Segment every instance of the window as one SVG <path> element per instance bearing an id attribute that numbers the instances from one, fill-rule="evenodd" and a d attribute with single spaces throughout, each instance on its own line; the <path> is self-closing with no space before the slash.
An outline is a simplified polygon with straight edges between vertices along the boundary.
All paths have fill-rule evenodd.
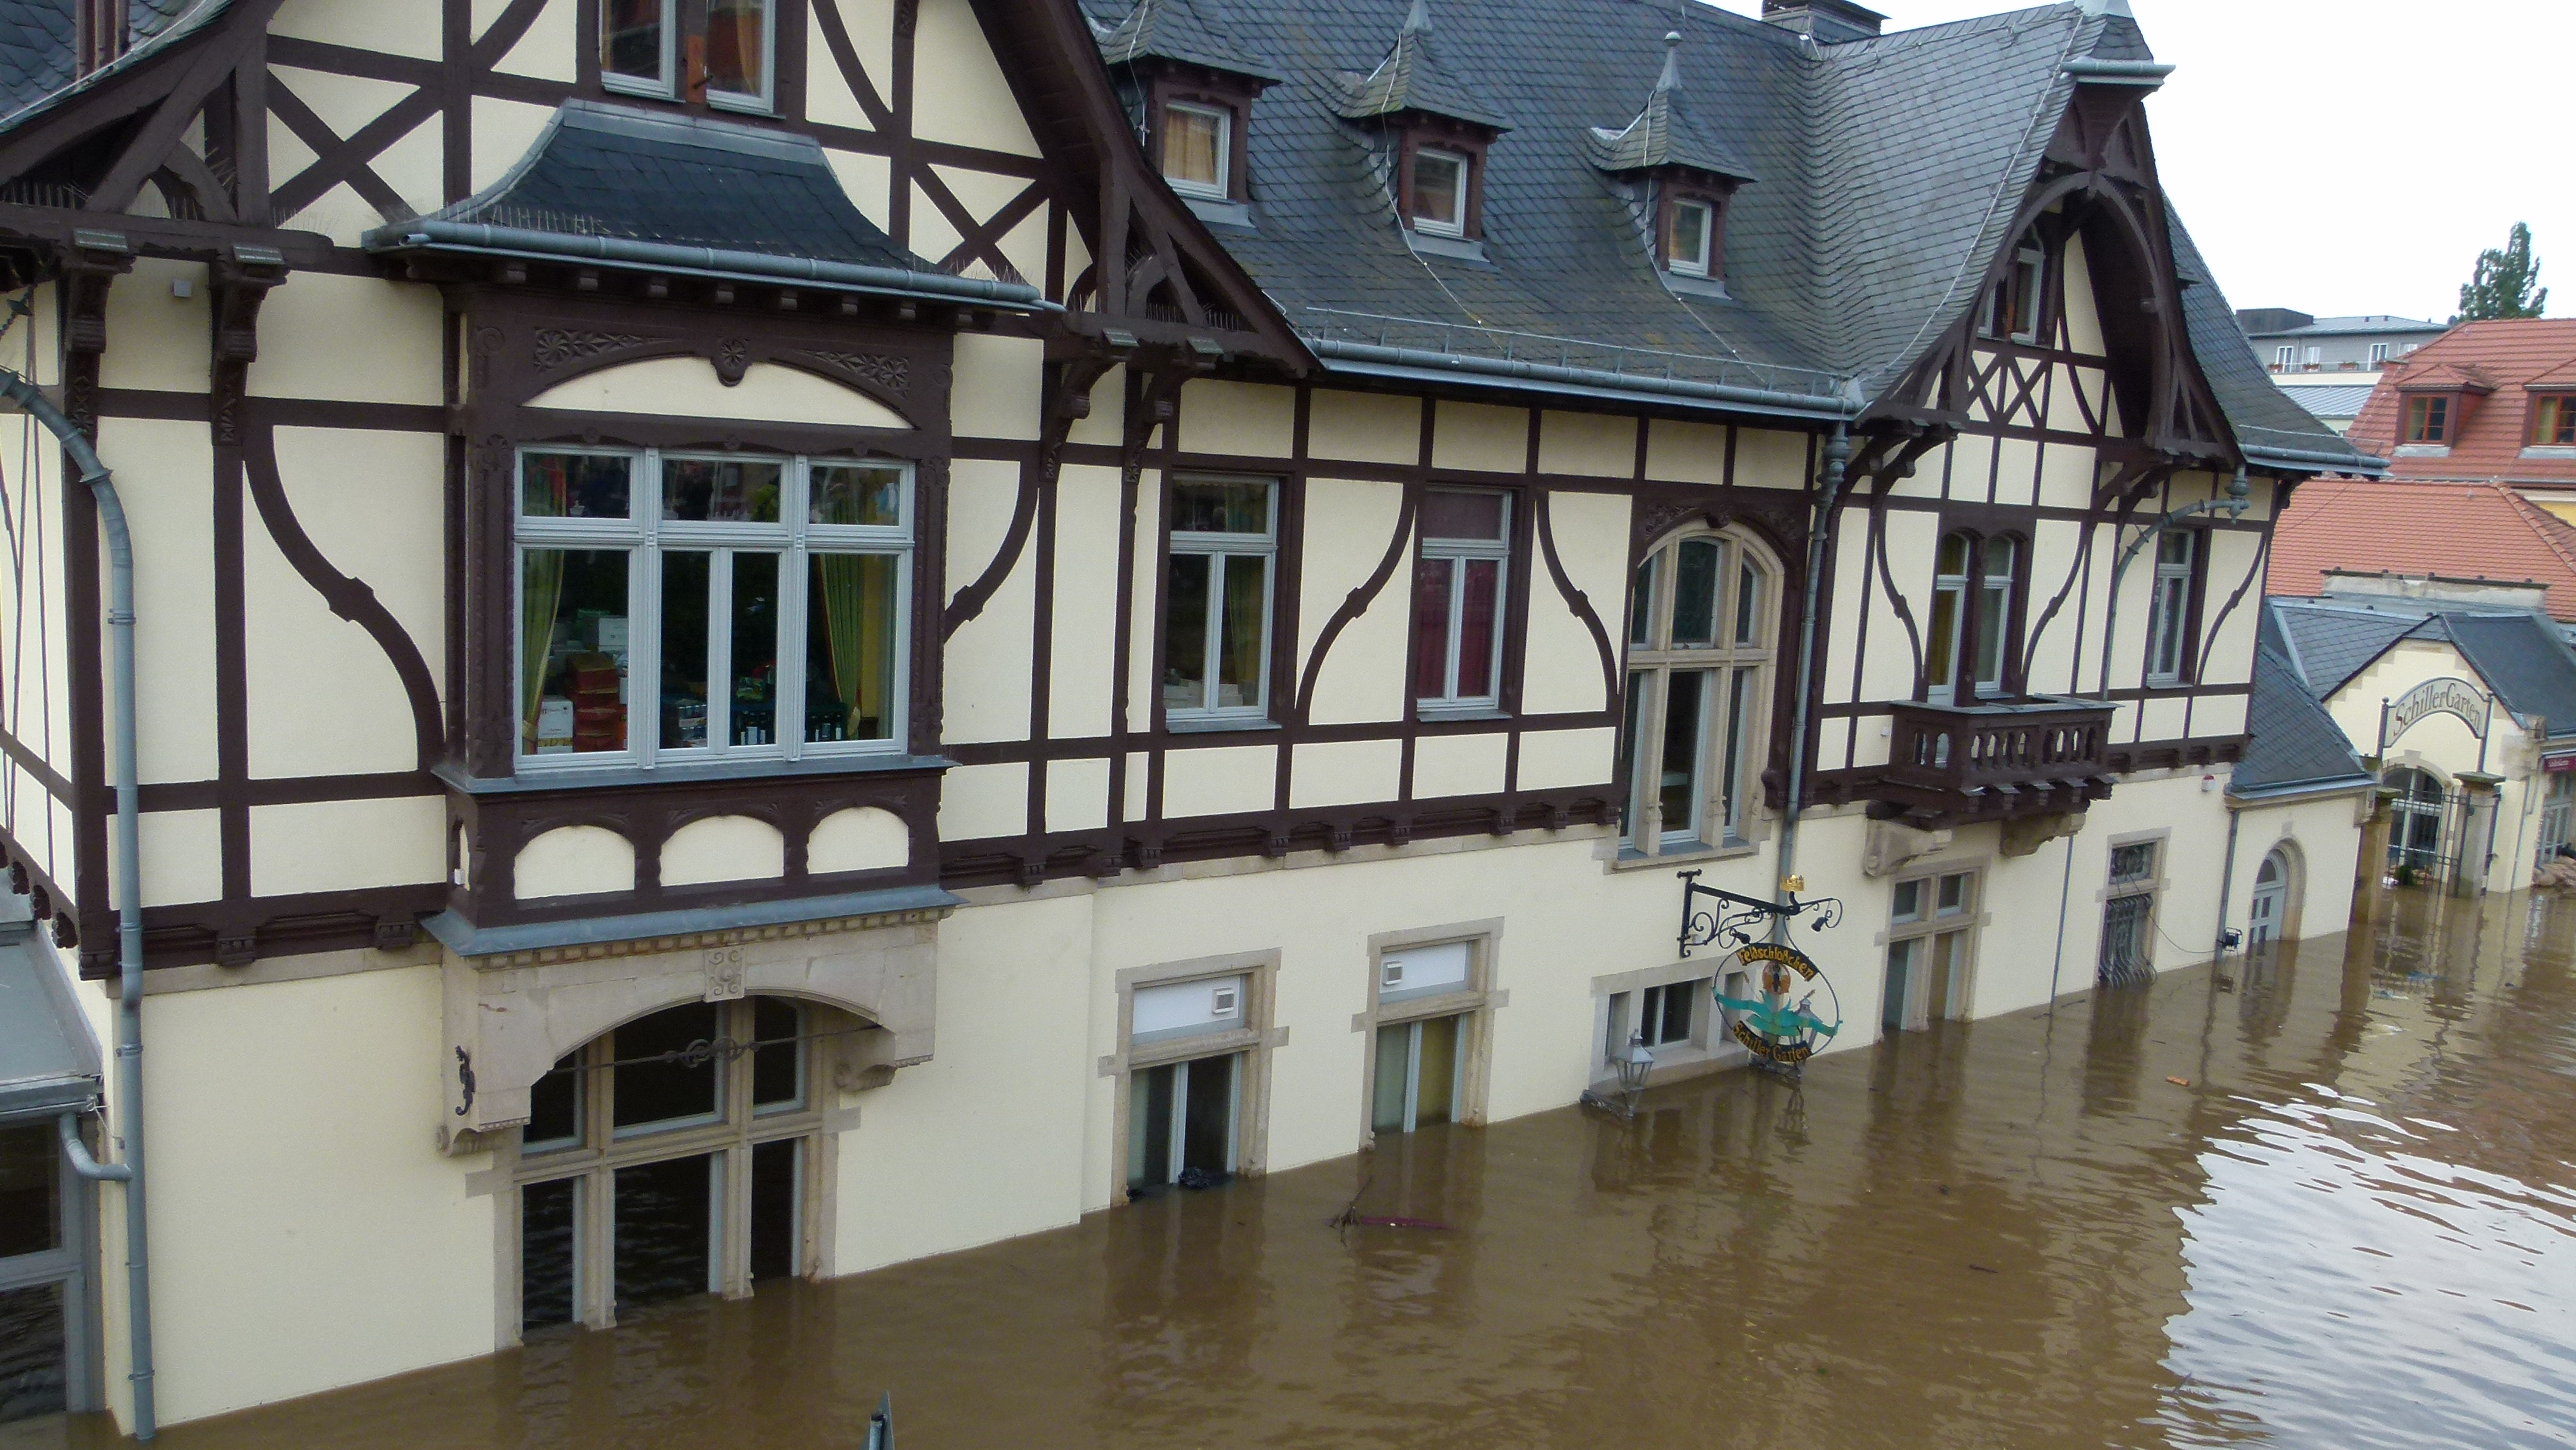
<path id="1" fill-rule="evenodd" d="M 1497 926 L 1492 923 L 1420 933 L 1429 940 L 1408 940 L 1409 933 L 1371 938 L 1373 975 L 1369 1011 L 1360 1019 L 1371 1044 L 1363 1095 L 1370 1133 L 1410 1132 L 1432 1124 L 1473 1121 L 1478 1115 L 1479 1074 L 1476 1066 L 1491 971 L 1492 938 L 1462 939 L 1450 933 Z"/>
<path id="2" fill-rule="evenodd" d="M 1894 886 L 1880 1026 L 1887 1032 L 1924 1029 L 1932 1019 L 1962 1020 L 1970 1015 L 1970 986 L 1978 877 L 1974 871 L 1954 871 L 1902 880 Z"/>
<path id="3" fill-rule="evenodd" d="M 1168 718 L 1179 720 L 1259 719 L 1265 717 L 1273 566 L 1276 549 L 1277 488 L 1266 480 L 1181 479 L 1172 486 L 1170 554 L 1164 604 L 1163 700 Z"/>
<path id="4" fill-rule="evenodd" d="M 1997 281 L 1989 296 L 1984 331 L 1990 337 L 2028 343 L 2036 340 L 2045 266 L 2045 254 L 2034 246 L 2021 247 L 2006 275 Z"/>
<path id="5" fill-rule="evenodd" d="M 2407 401 L 2405 441 L 2409 443 L 2441 443 L 2446 441 L 2451 399 L 2446 396 L 2413 397 Z"/>
<path id="6" fill-rule="evenodd" d="M 561 1060 L 534 1085 L 519 1165 L 521 1325 L 525 1329 L 572 1322 L 604 1327 L 638 1305 L 710 1292 L 739 1297 L 756 1281 L 806 1272 L 807 1225 L 824 1219 L 808 1209 L 819 1114 L 811 1082 L 809 1011 L 784 999 L 757 997 L 733 1003 L 684 1003 L 627 1023 Z M 737 1231 L 727 1227 L 736 1213 L 748 1214 Z"/>
<path id="7" fill-rule="evenodd" d="M 1238 1159 L 1237 1139 L 1243 1054 L 1233 1053 L 1147 1067 L 1136 1073 L 1130 1087 L 1128 1190 L 1132 1200 L 1172 1186 L 1194 1188 L 1212 1186 L 1234 1175 Z"/>
<path id="8" fill-rule="evenodd" d="M 1376 1032 L 1371 1124 L 1373 1131 L 1410 1133 L 1424 1126 L 1458 1121 L 1464 1094 L 1466 1015 L 1458 1014 L 1380 1026 Z"/>
<path id="9" fill-rule="evenodd" d="M 2560 394 L 2545 394 L 2534 397 L 2532 405 L 2533 425 L 2529 443 L 2535 446 L 2576 446 L 2576 395 Z"/>
<path id="10" fill-rule="evenodd" d="M 1426 491 L 1421 509 L 1421 557 L 1416 578 L 1414 661 L 1414 694 L 1424 712 L 1490 711 L 1499 707 L 1503 636 L 1502 624 L 1509 552 L 1511 500 L 1503 493 L 1434 489 Z"/>
<path id="11" fill-rule="evenodd" d="M 1729 533 L 1693 533 L 1652 551 L 1637 571 L 1632 587 L 1628 686 L 1622 744 L 1628 788 L 1621 829 L 1631 849 L 1645 856 L 1743 843 L 1747 821 L 1745 805 L 1762 746 L 1766 675 L 1773 658 L 1769 629 L 1776 571 L 1748 540 Z"/>
<path id="12" fill-rule="evenodd" d="M 903 748 L 913 478 L 909 465 L 890 461 L 532 449 L 521 452 L 518 521 L 520 755 L 524 764 L 780 759 Z"/>
<path id="13" fill-rule="evenodd" d="M 2313 370 L 2321 366 L 2322 356 L 2322 347 L 2318 345 L 2310 345 L 2305 350 L 2303 362 L 2306 369 Z"/>
<path id="14" fill-rule="evenodd" d="M 702 83 L 708 104 L 731 109 L 768 110 L 773 92 L 774 47 L 773 0 L 705 0 L 703 32 L 682 38 L 674 0 L 601 0 L 600 62 L 602 83 L 608 90 L 669 98 L 683 88 L 675 83 L 677 64 L 685 54 L 689 72 L 686 88 L 693 94 Z"/>
<path id="15" fill-rule="evenodd" d="M 1123 1120 L 1124 1133 L 1113 1137 L 1112 1181 L 1123 1185 L 1130 1200 L 1168 1191 L 1212 1187 L 1242 1173 L 1257 1172 L 1261 1154 L 1261 1107 L 1267 1075 L 1269 1005 L 1275 953 L 1167 964 L 1120 973 L 1122 1036 L 1120 1052 L 1107 1063 L 1122 1096 L 1112 1109 Z"/>
<path id="16" fill-rule="evenodd" d="M 2012 611 L 2018 555 L 2017 542 L 2008 536 L 1978 540 L 1962 532 L 1945 536 L 1937 550 L 1935 588 L 1926 656 L 1926 699 L 1933 704 L 1956 704 L 1962 641 L 1974 643 L 1969 659 L 1973 693 L 1982 696 L 2003 694 L 2010 669 Z"/>
<path id="17" fill-rule="evenodd" d="M 1665 251 L 1667 269 L 1678 274 L 1697 277 L 1713 275 L 1717 211 L 1713 204 L 1702 199 L 1676 199 L 1671 206 Z"/>
<path id="18" fill-rule="evenodd" d="M 1466 234 L 1471 158 L 1460 153 L 1424 148 L 1414 151 L 1405 211 L 1414 230 L 1438 236 L 1461 237 Z"/>
<path id="19" fill-rule="evenodd" d="M 2576 841 L 2576 771 L 2565 768 L 2576 763 L 2562 757 L 2545 761 L 2543 767 L 2547 775 L 2547 785 L 2540 814 L 2538 864 L 2545 867 L 2558 857 L 2561 849 Z"/>
<path id="20" fill-rule="evenodd" d="M 2158 538 L 2149 627 L 2147 682 L 2168 687 L 2181 682 L 2188 664 L 2186 650 L 2197 535 L 2187 530 L 2170 530 Z"/>
<path id="21" fill-rule="evenodd" d="M 2153 975 L 2152 936 L 2161 840 L 2113 844 L 2108 885 L 2104 895 L 2105 906 L 2096 980 L 2110 986 L 2145 980 Z"/>
<path id="22" fill-rule="evenodd" d="M 2274 366 L 2276 371 L 2288 371 L 2295 365 L 2296 349 L 2292 346 L 2279 346 L 2275 352 Z"/>
<path id="23" fill-rule="evenodd" d="M 1978 553 L 1983 563 L 1977 601 L 1976 650 L 1973 665 L 1975 690 L 1982 696 L 2002 693 L 2007 664 L 2016 557 L 2015 541 L 2007 537 L 1986 539 Z"/>
<path id="24" fill-rule="evenodd" d="M 63 1152 L 53 1118 L 0 1126 L 0 1423 L 82 1407 L 92 1392 L 87 1387 L 85 1334 L 79 1329 L 87 1312 L 85 1255 L 77 1236 L 86 1206 L 62 1167 Z"/>
<path id="25" fill-rule="evenodd" d="M 1650 1048 L 1692 1044 L 1698 1040 L 1695 1032 L 1697 1004 L 1711 995 L 1713 979 L 1704 978 L 1645 988 L 1634 994 L 1620 993 L 1610 1003 L 1609 1046 L 1614 1054 L 1636 1040 Z"/>
<path id="26" fill-rule="evenodd" d="M 1231 112 L 1220 108 L 1172 102 L 1164 107 L 1161 152 L 1161 173 L 1174 190 L 1187 195 L 1224 199 L 1230 195 L 1230 146 Z"/>
<path id="27" fill-rule="evenodd" d="M 2385 365 L 2389 355 L 2389 344 L 2382 342 L 2368 344 L 2367 355 L 2369 366 L 2375 369 Z"/>

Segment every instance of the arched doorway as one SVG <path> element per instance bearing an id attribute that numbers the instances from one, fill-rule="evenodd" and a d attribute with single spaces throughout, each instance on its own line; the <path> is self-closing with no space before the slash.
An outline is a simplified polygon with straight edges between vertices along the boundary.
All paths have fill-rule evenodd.
<path id="1" fill-rule="evenodd" d="M 2287 912 L 2294 868 L 2286 848 L 2276 847 L 2263 858 L 2257 872 L 2250 906 L 2246 942 L 2249 952 L 2258 951 L 2288 935 Z"/>
<path id="2" fill-rule="evenodd" d="M 2446 876 L 2449 863 L 2447 822 L 2452 798 L 2438 778 L 2426 770 L 2400 766 L 2384 774 L 2382 783 L 2396 790 L 2390 804 L 2389 867 L 2404 881 L 2420 878 L 2438 882 Z"/>

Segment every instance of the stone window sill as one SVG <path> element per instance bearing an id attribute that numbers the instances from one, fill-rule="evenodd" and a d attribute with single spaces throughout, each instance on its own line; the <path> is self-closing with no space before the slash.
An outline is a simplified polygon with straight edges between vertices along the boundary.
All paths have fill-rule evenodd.
<path id="1" fill-rule="evenodd" d="M 1739 839 L 1727 841 L 1717 845 L 1695 844 L 1677 848 L 1669 847 L 1652 857 L 1624 843 L 1608 866 L 1614 871 L 1646 869 L 1669 864 L 1683 864 L 1750 857 L 1759 851 L 1758 843 Z"/>

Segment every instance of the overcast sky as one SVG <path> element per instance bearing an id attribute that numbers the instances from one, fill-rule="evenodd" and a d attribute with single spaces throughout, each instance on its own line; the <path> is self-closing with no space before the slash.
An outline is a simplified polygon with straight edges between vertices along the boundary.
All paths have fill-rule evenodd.
<path id="1" fill-rule="evenodd" d="M 2558 156 L 2576 88 L 2576 0 L 2130 0 L 2157 58 L 2179 68 L 2148 106 L 2163 181 L 2233 306 L 2286 306 L 2318 315 L 2388 313 L 2448 320 L 2481 249 L 2501 246 L 2515 220 L 2531 225 L 2553 316 L 2576 316 L 2576 193 Z M 2017 8 L 2008 0 L 1861 0 L 1888 15 L 1891 31 Z M 1718 0 L 1727 9 L 1758 15 L 1760 0 Z"/>

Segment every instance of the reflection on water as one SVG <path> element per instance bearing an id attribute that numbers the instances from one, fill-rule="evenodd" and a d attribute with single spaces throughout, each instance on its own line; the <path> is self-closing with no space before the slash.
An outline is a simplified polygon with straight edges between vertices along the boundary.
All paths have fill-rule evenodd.
<path id="1" fill-rule="evenodd" d="M 2563 1444 L 2576 1420 L 2576 983 L 2576 906 L 2507 897 L 2476 905 L 2409 897 L 2380 925 L 2044 1011 L 1921 1033 L 1810 1065 L 1802 1087 L 1743 1073 L 1658 1091 L 1632 1126 L 1561 1111 L 1480 1131 L 1430 1127 L 1369 1157 L 1153 1200 L 1063 1231 L 823 1285 L 769 1284 L 750 1302 L 664 1305 L 611 1334 L 565 1332 L 495 1358 L 166 1432 L 169 1448 L 854 1445 L 881 1388 L 892 1388 L 905 1447 L 1739 1445 L 2023 1446 Z"/>

